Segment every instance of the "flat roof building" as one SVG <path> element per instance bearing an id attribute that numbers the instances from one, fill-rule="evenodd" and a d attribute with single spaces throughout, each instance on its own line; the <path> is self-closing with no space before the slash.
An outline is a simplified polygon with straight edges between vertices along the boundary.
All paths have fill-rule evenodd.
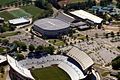
<path id="1" fill-rule="evenodd" d="M 19 25 L 23 24 L 30 23 L 30 20 L 22 17 L 22 18 L 13 19 L 8 21 L 10 24 L 15 25 Z"/>
<path id="2" fill-rule="evenodd" d="M 78 10 L 74 11 L 71 11 L 70 14 L 71 14 L 85 20 L 89 20 L 97 24 L 98 24 L 102 23 L 103 19 L 94 15 L 83 10 Z"/>

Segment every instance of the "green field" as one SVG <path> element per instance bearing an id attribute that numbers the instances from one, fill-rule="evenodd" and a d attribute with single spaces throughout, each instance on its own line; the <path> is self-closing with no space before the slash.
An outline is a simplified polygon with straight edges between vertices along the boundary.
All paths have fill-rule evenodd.
<path id="1" fill-rule="evenodd" d="M 16 32 L 12 32 L 4 33 L 0 34 L 0 38 L 3 38 L 16 35 L 20 34 L 20 32 L 18 31 Z"/>
<path id="2" fill-rule="evenodd" d="M 3 11 L 5 12 L 0 12 L 0 17 L 4 18 L 5 20 L 6 21 L 12 19 L 16 18 L 15 17 L 7 11 Z"/>
<path id="3" fill-rule="evenodd" d="M 17 9 L 19 10 L 7 11 L 0 12 L 0 17 L 4 18 L 6 20 L 4 21 L 10 20 L 15 18 L 24 17 L 31 17 L 32 15 L 28 13 L 21 9 Z"/>
<path id="4" fill-rule="evenodd" d="M 5 48 L 0 47 L 0 55 L 3 51 L 4 53 Z"/>
<path id="5" fill-rule="evenodd" d="M 57 46 L 63 46 L 65 43 L 62 41 L 58 39 L 50 39 L 49 42 Z"/>
<path id="6" fill-rule="evenodd" d="M 79 40 L 83 39 L 87 39 L 85 38 L 87 37 L 81 34 L 77 35 L 79 34 L 73 34 L 73 37 L 75 37 Z"/>
<path id="7" fill-rule="evenodd" d="M 2 5 L 12 3 L 18 0 L 0 0 L 0 5 Z"/>
<path id="8" fill-rule="evenodd" d="M 19 9 L 11 11 L 6 11 L 0 12 L 0 17 L 6 18 L 5 19 L 5 21 L 16 18 L 28 16 L 26 17 L 32 17 L 34 21 L 35 20 L 36 20 L 40 18 L 45 17 L 46 13 L 45 14 L 45 10 L 39 8 L 32 5 L 28 5 L 30 6 L 24 6 L 20 8 L 22 9 Z"/>
<path id="9" fill-rule="evenodd" d="M 32 16 L 34 20 L 38 19 L 38 17 L 43 16 L 45 14 L 43 9 L 41 9 L 32 5 L 28 6 L 24 6 L 20 8 L 22 9 L 28 13 L 30 13 Z"/>
<path id="10" fill-rule="evenodd" d="M 19 18 L 20 17 L 31 17 L 31 14 L 28 13 L 21 9 L 17 9 L 17 10 L 10 11 L 9 13 L 15 17 Z"/>
<path id="11" fill-rule="evenodd" d="M 33 76 L 35 79 L 36 80 L 71 80 L 70 77 L 65 73 L 67 72 L 65 72 L 59 68 L 57 67 L 51 67 L 53 66 L 45 68 L 44 68 L 32 70 L 31 72 Z"/>
<path id="12" fill-rule="evenodd" d="M 74 3 L 81 2 L 85 2 L 87 0 L 70 0 L 70 3 Z"/>

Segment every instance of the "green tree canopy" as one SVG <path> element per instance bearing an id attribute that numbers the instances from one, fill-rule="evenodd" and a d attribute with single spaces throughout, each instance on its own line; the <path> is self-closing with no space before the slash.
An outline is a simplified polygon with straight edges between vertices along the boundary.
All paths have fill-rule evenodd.
<path id="1" fill-rule="evenodd" d="M 116 57 L 116 58 L 112 60 L 112 65 L 113 69 L 120 69 L 120 56 Z"/>
<path id="2" fill-rule="evenodd" d="M 17 60 L 21 60 L 24 59 L 24 55 L 23 54 L 19 54 L 19 53 L 15 56 L 17 56 Z"/>
<path id="3" fill-rule="evenodd" d="M 46 51 L 47 53 L 52 55 L 54 51 L 54 47 L 52 46 L 47 46 L 49 47 L 45 47 L 44 49 L 45 53 Z"/>
<path id="4" fill-rule="evenodd" d="M 19 46 L 20 50 L 25 51 L 26 51 L 27 47 L 27 46 L 24 42 L 18 41 L 14 41 L 13 43 L 17 45 L 18 48 Z"/>
<path id="5" fill-rule="evenodd" d="M 30 44 L 29 47 L 29 51 L 33 52 L 35 49 L 34 45 Z"/>
<path id="6" fill-rule="evenodd" d="M 35 49 L 35 51 L 39 51 L 42 52 L 44 48 L 45 47 L 40 45 L 36 47 L 38 48 Z"/>
<path id="7" fill-rule="evenodd" d="M 3 45 L 7 45 L 9 42 L 9 40 L 7 39 L 3 39 L 2 42 Z"/>

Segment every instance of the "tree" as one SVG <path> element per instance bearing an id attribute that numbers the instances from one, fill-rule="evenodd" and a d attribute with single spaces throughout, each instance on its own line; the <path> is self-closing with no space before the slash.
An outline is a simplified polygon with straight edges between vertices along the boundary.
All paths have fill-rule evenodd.
<path id="1" fill-rule="evenodd" d="M 112 0 L 100 0 L 100 6 L 106 6 L 112 3 Z"/>
<path id="2" fill-rule="evenodd" d="M 95 33 L 95 37 L 98 38 L 98 33 Z"/>
<path id="3" fill-rule="evenodd" d="M 89 41 L 89 36 L 87 34 L 86 37 L 87 41 Z"/>
<path id="4" fill-rule="evenodd" d="M 120 10 L 120 3 L 118 3 L 116 4 L 117 8 L 119 8 Z"/>
<path id="5" fill-rule="evenodd" d="M 16 41 L 16 40 L 12 43 L 18 46 L 16 47 L 20 47 L 20 41 Z"/>
<path id="6" fill-rule="evenodd" d="M 116 58 L 112 60 L 112 68 L 115 69 L 119 69 L 120 67 L 120 56 L 117 56 Z"/>
<path id="7" fill-rule="evenodd" d="M 109 33 L 111 34 L 111 37 L 114 37 L 115 36 L 114 32 Z"/>
<path id="8" fill-rule="evenodd" d="M 11 25 L 9 25 L 9 31 L 14 31 L 16 27 L 17 26 Z"/>
<path id="9" fill-rule="evenodd" d="M 117 46 L 118 49 L 120 49 L 120 46 Z"/>
<path id="10" fill-rule="evenodd" d="M 29 47 L 29 51 L 33 52 L 35 49 L 34 45 L 30 44 Z"/>
<path id="11" fill-rule="evenodd" d="M 40 45 L 36 47 L 38 48 L 35 49 L 35 51 L 39 51 L 42 52 L 44 48 L 44 47 Z"/>
<path id="12" fill-rule="evenodd" d="M 3 66 L 0 66 L 0 73 L 3 73 L 4 75 L 5 71 Z"/>
<path id="13" fill-rule="evenodd" d="M 2 44 L 5 45 L 6 45 L 10 42 L 9 41 L 8 39 L 4 39 L 3 41 L 2 39 Z"/>
<path id="14" fill-rule="evenodd" d="M 2 5 L 0 5 L 0 10 L 2 7 Z"/>
<path id="15" fill-rule="evenodd" d="M 12 43 L 17 45 L 17 48 L 18 46 L 20 50 L 25 51 L 26 51 L 27 47 L 27 45 L 23 42 L 19 41 L 15 41 Z"/>
<path id="16" fill-rule="evenodd" d="M 23 51 L 26 51 L 27 47 L 25 43 L 24 42 L 20 42 L 19 45 L 20 45 L 20 49 Z"/>
<path id="17" fill-rule="evenodd" d="M 120 32 L 117 32 L 117 36 L 120 36 Z"/>
<path id="18" fill-rule="evenodd" d="M 44 48 L 44 52 L 48 52 L 47 53 L 52 55 L 54 51 L 54 47 L 53 46 L 49 46 Z"/>
<path id="19" fill-rule="evenodd" d="M 61 54 L 61 53 L 60 49 L 58 52 L 57 50 L 57 54 Z"/>
<path id="20" fill-rule="evenodd" d="M 71 28 L 69 31 L 69 37 L 72 37 L 73 35 L 73 30 Z"/>
<path id="21" fill-rule="evenodd" d="M 31 38 L 32 39 L 34 39 L 34 35 L 32 33 Z"/>
<path id="22" fill-rule="evenodd" d="M 21 60 L 24 59 L 24 55 L 23 54 L 19 54 L 18 52 L 17 56 L 17 60 Z"/>
<path id="23" fill-rule="evenodd" d="M 35 2 L 35 6 L 39 7 L 40 8 L 45 8 L 47 3 L 47 0 L 36 0 Z"/>
<path id="24" fill-rule="evenodd" d="M 120 80 L 120 72 L 118 75 L 118 80 Z"/>
<path id="25" fill-rule="evenodd" d="M 107 34 L 106 32 L 105 37 L 108 38 L 108 33 Z"/>
<path id="26" fill-rule="evenodd" d="M 91 0 L 87 0 L 86 4 L 87 6 L 87 7 L 91 8 L 91 7 L 96 5 L 95 1 Z"/>

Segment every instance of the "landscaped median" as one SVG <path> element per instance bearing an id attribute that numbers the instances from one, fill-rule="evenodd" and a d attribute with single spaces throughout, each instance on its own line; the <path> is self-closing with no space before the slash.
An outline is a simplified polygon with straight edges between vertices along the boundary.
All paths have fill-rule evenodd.
<path id="1" fill-rule="evenodd" d="M 2 33 L 0 34 L 0 38 L 5 38 L 11 36 L 17 35 L 21 33 L 20 31 L 15 31 L 17 32 L 12 32 Z"/>
<path id="2" fill-rule="evenodd" d="M 60 46 L 64 46 L 65 43 L 61 40 L 57 39 L 50 39 L 47 41 L 53 44 L 53 45 Z"/>

